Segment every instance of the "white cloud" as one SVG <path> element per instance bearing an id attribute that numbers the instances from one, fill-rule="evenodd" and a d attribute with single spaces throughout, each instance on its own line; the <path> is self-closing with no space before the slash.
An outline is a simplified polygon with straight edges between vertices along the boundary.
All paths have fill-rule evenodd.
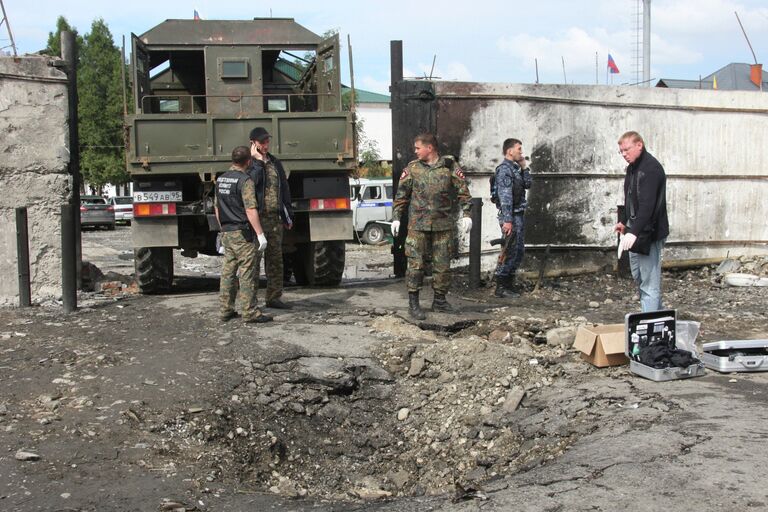
<path id="1" fill-rule="evenodd" d="M 623 35 L 610 37 L 604 33 L 597 37 L 580 28 L 571 27 L 557 38 L 550 38 L 521 33 L 511 37 L 503 36 L 497 40 L 497 49 L 513 59 L 507 65 L 519 66 L 529 69 L 533 69 L 537 60 L 540 75 L 558 76 L 562 78 L 563 60 L 565 60 L 566 74 L 584 75 L 589 73 L 594 76 L 595 68 L 595 56 L 597 52 L 598 69 L 604 72 L 607 60 L 607 54 L 611 53 L 621 69 L 623 63 L 629 64 L 629 59 L 625 59 L 623 54 L 605 42 L 610 39 L 616 41 L 624 41 L 628 38 Z"/>
<path id="2" fill-rule="evenodd" d="M 768 8 L 762 7 L 750 8 L 743 3 L 726 0 L 663 0 L 652 4 L 651 11 L 652 20 L 651 25 L 653 30 L 659 29 L 664 32 L 668 32 L 682 36 L 710 38 L 715 34 L 732 34 L 736 38 L 743 37 L 734 12 L 738 13 L 749 35 L 750 30 L 763 31 L 768 28 Z"/>

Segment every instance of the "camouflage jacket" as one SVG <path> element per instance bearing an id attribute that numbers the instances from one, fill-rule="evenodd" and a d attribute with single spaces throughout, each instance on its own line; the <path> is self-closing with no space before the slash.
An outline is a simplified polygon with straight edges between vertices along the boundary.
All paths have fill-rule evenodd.
<path id="1" fill-rule="evenodd" d="M 500 213 L 499 217 L 502 222 L 512 222 L 512 215 L 518 213 L 523 213 L 527 207 L 526 190 L 530 188 L 532 183 L 531 175 L 529 168 L 521 169 L 518 163 L 506 159 L 495 169 L 495 180 L 499 199 L 498 206 Z"/>
<path id="2" fill-rule="evenodd" d="M 411 161 L 401 174 L 393 207 L 393 221 L 400 221 L 407 208 L 409 218 L 408 229 L 422 231 L 443 231 L 452 229 L 456 221 L 452 211 L 457 200 L 463 211 L 464 216 L 470 216 L 471 196 L 462 170 L 451 156 L 443 156 L 432 166 L 418 160 Z"/>

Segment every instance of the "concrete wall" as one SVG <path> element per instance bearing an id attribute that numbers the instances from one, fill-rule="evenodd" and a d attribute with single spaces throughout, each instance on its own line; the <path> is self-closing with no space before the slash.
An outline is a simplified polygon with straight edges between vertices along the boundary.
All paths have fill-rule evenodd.
<path id="1" fill-rule="evenodd" d="M 61 295 L 60 207 L 69 198 L 71 183 L 67 172 L 68 158 L 68 123 L 66 77 L 63 73 L 48 65 L 50 59 L 45 57 L 26 56 L 18 58 L 2 57 L 0 61 L 0 274 L 0 305 L 18 304 L 17 254 L 15 219 L 15 208 L 24 206 L 28 208 L 32 294 L 33 303 Z"/>
<path id="2" fill-rule="evenodd" d="M 636 130 L 644 136 L 648 150 L 663 164 L 668 176 L 667 196 L 671 229 L 665 258 L 674 261 L 768 252 L 768 152 L 764 151 L 768 133 L 768 95 L 750 92 L 592 86 L 444 83 L 435 83 L 437 130 L 441 145 L 457 153 L 470 181 L 470 188 L 474 196 L 485 198 L 483 228 L 485 241 L 499 236 L 494 207 L 489 200 L 488 178 L 502 158 L 500 146 L 505 137 L 521 138 L 527 155 L 531 155 L 535 182 L 529 193 L 526 244 L 532 250 L 551 244 L 560 266 L 603 265 L 615 260 L 615 236 L 611 230 L 616 220 L 617 204 L 623 203 L 622 183 L 626 164 L 617 152 L 617 139 L 626 130 Z M 483 265 L 488 269 L 495 264 L 490 256 Z M 483 249 L 492 256 L 488 244 Z M 528 265 L 537 268 L 532 258 Z"/>

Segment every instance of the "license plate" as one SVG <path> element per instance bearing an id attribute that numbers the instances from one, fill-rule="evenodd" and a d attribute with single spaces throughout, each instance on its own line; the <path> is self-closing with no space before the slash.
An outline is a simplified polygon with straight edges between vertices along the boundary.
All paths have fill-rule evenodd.
<path id="1" fill-rule="evenodd" d="M 133 199 L 134 203 L 172 202 L 178 202 L 182 201 L 182 191 L 146 191 L 142 192 L 133 192 Z"/>

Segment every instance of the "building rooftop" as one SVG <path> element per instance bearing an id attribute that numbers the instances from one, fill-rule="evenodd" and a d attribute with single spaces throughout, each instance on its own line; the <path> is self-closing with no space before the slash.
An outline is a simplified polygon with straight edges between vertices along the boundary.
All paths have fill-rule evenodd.
<path id="1" fill-rule="evenodd" d="M 751 81 L 751 65 L 747 63 L 731 63 L 698 80 L 675 79 L 663 78 L 657 82 L 656 87 L 696 89 L 713 89 L 715 78 L 716 78 L 718 90 L 730 90 L 757 91 L 761 89 Z M 768 91 L 768 74 L 764 69 L 762 72 L 763 91 Z"/>

